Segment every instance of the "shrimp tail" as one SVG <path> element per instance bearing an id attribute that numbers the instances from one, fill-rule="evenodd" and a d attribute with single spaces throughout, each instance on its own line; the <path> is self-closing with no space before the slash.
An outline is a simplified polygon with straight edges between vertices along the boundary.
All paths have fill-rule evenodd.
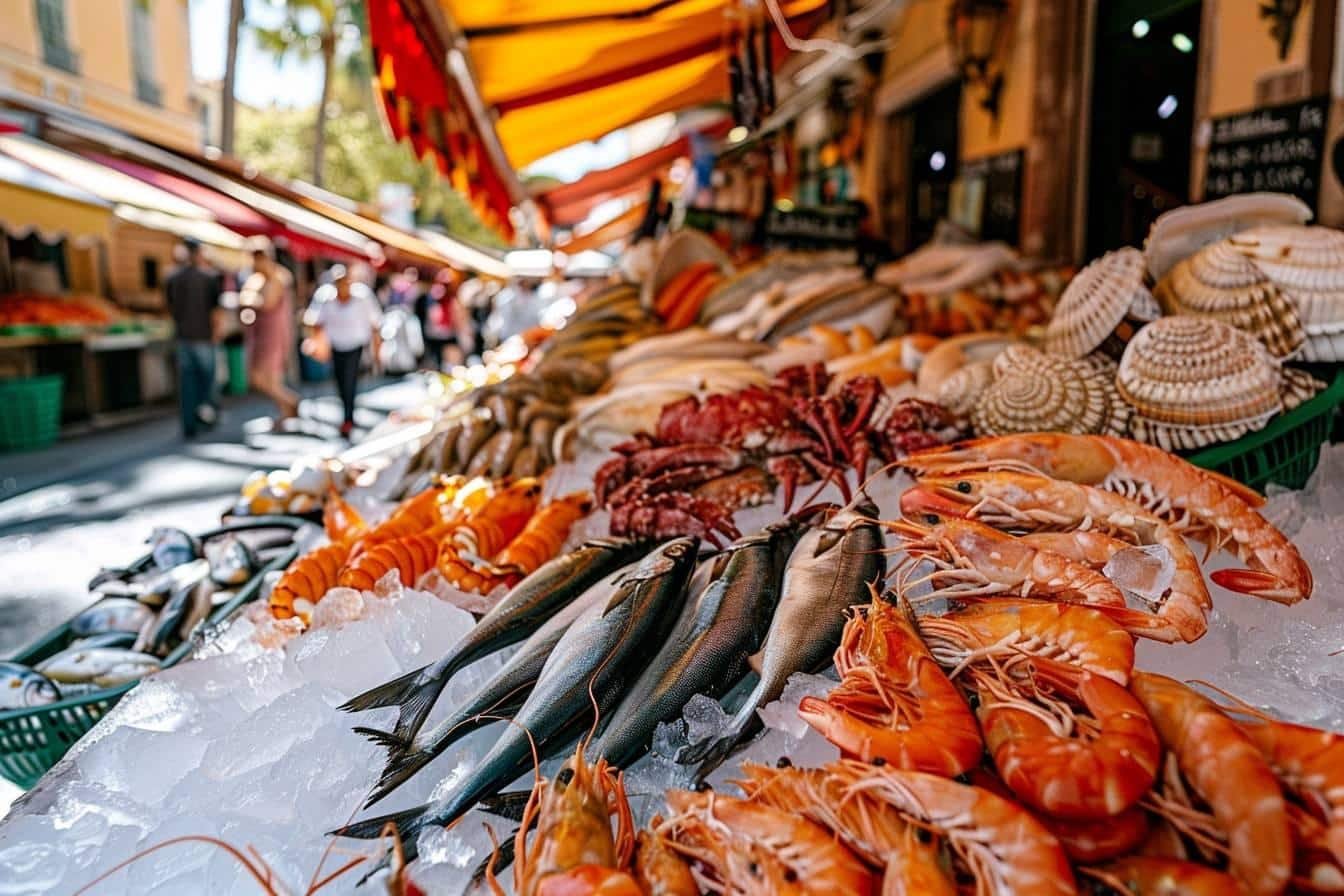
<path id="1" fill-rule="evenodd" d="M 1267 599 L 1287 605 L 1294 604 L 1303 597 L 1300 590 L 1289 587 L 1277 576 L 1272 573 L 1248 569 L 1222 569 L 1210 572 L 1210 578 L 1221 587 L 1237 592 Z"/>

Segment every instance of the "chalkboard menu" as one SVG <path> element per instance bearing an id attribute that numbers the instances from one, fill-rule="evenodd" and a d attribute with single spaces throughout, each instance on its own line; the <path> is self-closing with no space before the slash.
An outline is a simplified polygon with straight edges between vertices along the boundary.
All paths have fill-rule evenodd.
<path id="1" fill-rule="evenodd" d="M 1296 195 L 1315 210 L 1319 192 L 1327 114 L 1327 98 L 1321 97 L 1213 120 L 1211 140 L 1206 162 L 1205 199 L 1214 199 L 1240 193 L 1270 191 Z"/>
<path id="2" fill-rule="evenodd" d="M 958 216 L 961 223 L 983 240 L 1000 240 L 1016 246 L 1020 241 L 1023 153 L 1021 148 L 997 155 L 960 162 L 959 176 L 964 192 L 963 209 Z"/>

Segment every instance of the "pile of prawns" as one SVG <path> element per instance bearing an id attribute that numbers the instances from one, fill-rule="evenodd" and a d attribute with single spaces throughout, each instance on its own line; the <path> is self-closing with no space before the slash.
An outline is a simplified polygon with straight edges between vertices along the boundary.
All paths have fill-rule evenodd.
<path id="1" fill-rule="evenodd" d="M 525 477 L 507 482 L 448 475 L 429 488 L 399 503 L 382 522 L 371 525 L 337 493 L 330 494 L 324 510 L 324 526 L 330 542 L 295 561 L 277 583 L 270 597 L 271 614 L 279 620 L 295 618 L 308 625 L 313 608 L 334 586 L 373 591 L 378 581 L 393 570 L 404 587 L 415 587 L 432 571 L 453 588 L 483 595 L 515 584 L 558 553 L 574 523 L 591 511 L 591 500 L 584 494 L 571 495 L 540 506 L 542 484 L 539 478 Z"/>

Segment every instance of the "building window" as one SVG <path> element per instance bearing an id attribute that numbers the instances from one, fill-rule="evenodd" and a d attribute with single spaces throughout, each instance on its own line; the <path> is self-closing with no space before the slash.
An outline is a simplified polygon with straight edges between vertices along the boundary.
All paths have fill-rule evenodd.
<path id="1" fill-rule="evenodd" d="M 155 106 L 162 106 L 162 92 L 155 73 L 152 11 L 150 0 L 130 0 L 131 33 L 131 53 L 136 97 L 142 102 Z"/>
<path id="2" fill-rule="evenodd" d="M 67 25 L 65 0 L 35 0 L 42 50 L 43 61 L 48 65 L 73 74 L 79 74 L 79 56 L 71 49 L 67 35 Z"/>
<path id="3" fill-rule="evenodd" d="M 160 274 L 159 259 L 149 256 L 141 256 L 141 277 L 143 288 L 147 290 L 157 290 L 160 285 Z"/>

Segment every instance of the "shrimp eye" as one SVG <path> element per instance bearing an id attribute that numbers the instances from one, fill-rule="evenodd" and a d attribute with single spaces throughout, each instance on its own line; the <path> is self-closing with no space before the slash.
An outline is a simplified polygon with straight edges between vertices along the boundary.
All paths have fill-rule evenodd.
<path id="1" fill-rule="evenodd" d="M 971 493 L 972 489 L 971 483 L 967 481 L 961 481 L 956 484 L 955 488 L 960 492 L 964 494 L 968 494 Z"/>
<path id="2" fill-rule="evenodd" d="M 783 875 L 784 879 L 787 883 L 793 883 L 797 881 L 798 874 L 794 869 L 790 868 L 785 870 Z"/>
<path id="3" fill-rule="evenodd" d="M 940 517 L 936 514 L 928 513 L 924 517 L 926 523 L 930 525 L 937 525 L 940 521 Z"/>
<path id="4" fill-rule="evenodd" d="M 920 842 L 926 844 L 932 841 L 932 836 L 931 832 L 923 828 L 915 828 L 915 835 Z"/>
<path id="5" fill-rule="evenodd" d="M 759 867 L 757 863 L 753 861 L 748 866 L 748 872 L 753 876 L 757 876 L 759 873 Z"/>

